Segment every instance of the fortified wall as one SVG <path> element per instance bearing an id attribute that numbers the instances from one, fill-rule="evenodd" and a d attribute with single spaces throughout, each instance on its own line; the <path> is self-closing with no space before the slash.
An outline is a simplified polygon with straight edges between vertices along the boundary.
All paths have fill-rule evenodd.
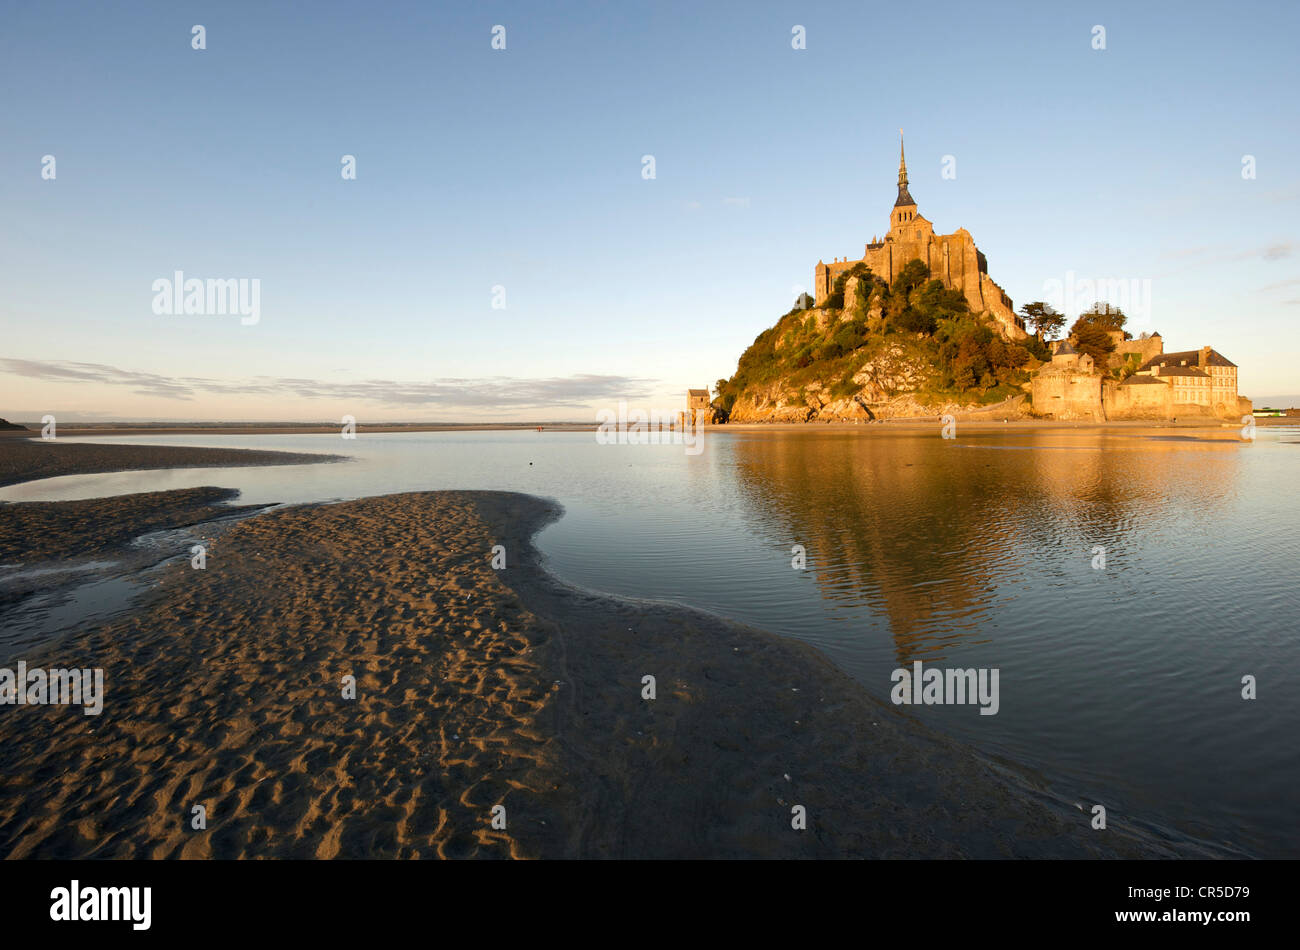
<path id="1" fill-rule="evenodd" d="M 1163 419 L 1200 416 L 1235 420 L 1251 411 L 1251 401 L 1237 395 L 1237 366 L 1208 345 L 1193 351 L 1163 353 L 1159 334 L 1140 340 L 1120 342 L 1134 347 L 1123 352 L 1155 352 L 1132 374 L 1121 380 L 1097 371 L 1090 356 L 1078 353 L 1067 339 L 1058 345 L 1050 363 L 1042 367 L 1033 377 L 1030 385 L 1034 412 L 1060 420 Z M 1122 366 L 1125 358 L 1112 354 L 1110 366 Z"/>

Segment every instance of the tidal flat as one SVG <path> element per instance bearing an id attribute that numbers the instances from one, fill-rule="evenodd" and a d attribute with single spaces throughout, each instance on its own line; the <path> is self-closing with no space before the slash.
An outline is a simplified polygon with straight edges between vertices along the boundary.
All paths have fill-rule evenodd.
<path id="1" fill-rule="evenodd" d="M 49 707 L 7 708 L 0 853 L 25 855 L 822 857 L 1288 855 L 1295 846 L 1284 822 L 1295 761 L 1281 740 L 1294 725 L 1286 669 L 1297 644 L 1281 628 L 1299 612 L 1290 573 L 1295 514 L 1275 501 L 1294 461 L 1294 431 L 1274 430 L 1252 444 L 1211 432 L 1172 442 L 1164 431 L 962 430 L 957 439 L 886 429 L 715 432 L 697 457 L 671 446 L 598 446 L 589 432 L 488 432 L 262 436 L 143 436 L 115 447 L 126 452 L 262 448 L 272 464 L 54 475 L 0 489 L 1 588 L 0 625 L 19 630 L 0 663 L 105 669 L 106 708 L 94 723 Z M 923 667 L 1001 670 L 999 710 L 889 703 L 892 670 Z M 113 575 L 97 611 L 52 603 L 60 585 L 78 588 L 78 564 Z M 343 447 L 349 463 L 281 465 L 274 451 L 327 460 Z M 1262 670 L 1260 702 L 1243 702 L 1237 680 Z M 1105 831 L 1090 826 L 1097 803 L 1108 809 Z M 193 544 L 207 548 L 204 570 L 188 559 Z M 194 806 L 205 809 L 207 828 L 190 827 Z"/>
<path id="2" fill-rule="evenodd" d="M 1178 853 L 1156 841 L 1120 834 L 1098 836 L 1014 775 L 876 701 L 811 647 L 688 609 L 601 596 L 562 584 L 540 567 L 530 537 L 561 511 L 553 503 L 510 492 L 429 492 L 284 508 L 240 521 L 222 536 L 206 571 L 179 560 L 131 614 L 60 643 L 58 663 L 105 670 L 106 710 L 93 720 L 53 706 L 10 709 L 0 722 L 0 851 L 7 857 L 217 858 L 442 857 L 1157 857 Z M 494 544 L 512 553 L 504 571 L 489 565 Z M 645 675 L 656 677 L 656 699 L 643 699 Z M 195 805 L 203 808 L 207 828 L 192 828 Z M 791 827 L 797 806 L 805 810 L 806 830 Z M 355 677 L 355 698 L 345 698 L 347 677 Z"/>

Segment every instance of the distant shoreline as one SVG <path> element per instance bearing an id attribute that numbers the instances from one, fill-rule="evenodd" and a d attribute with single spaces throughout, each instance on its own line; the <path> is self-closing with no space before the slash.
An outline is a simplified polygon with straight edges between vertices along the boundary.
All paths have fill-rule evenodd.
<path id="1" fill-rule="evenodd" d="M 69 423 L 58 428 L 59 438 L 165 435 L 242 435 L 339 434 L 341 426 L 318 424 L 192 424 L 162 425 Z M 1240 422 L 1202 418 L 1171 420 L 1135 420 L 1095 421 L 1011 418 L 1004 422 L 983 416 L 977 419 L 964 419 L 958 413 L 956 422 L 966 430 L 1039 429 L 1117 429 L 1162 428 L 1221 430 L 1240 428 Z M 584 432 L 597 430 L 598 423 L 467 423 L 357 424 L 357 435 L 369 433 L 505 431 Z M 794 431 L 828 429 L 863 431 L 930 428 L 939 425 L 940 416 L 897 419 L 867 422 L 743 423 L 729 423 L 705 426 L 707 431 Z M 1300 426 L 1300 417 L 1255 417 L 1256 427 Z M 0 442 L 6 439 L 40 439 L 40 428 L 0 431 Z"/>
<path id="2" fill-rule="evenodd" d="M 57 426 L 58 437 L 75 438 L 122 435 L 219 434 L 339 434 L 342 426 L 335 424 L 297 423 L 277 423 L 262 425 L 251 423 L 175 424 L 102 424 L 68 423 Z M 595 430 L 597 423 L 415 423 L 411 424 L 393 423 L 368 424 L 358 423 L 355 430 L 359 433 L 534 430 L 541 426 L 550 431 L 578 431 Z M 0 438 L 40 438 L 39 423 L 24 423 L 29 429 L 0 431 Z"/>

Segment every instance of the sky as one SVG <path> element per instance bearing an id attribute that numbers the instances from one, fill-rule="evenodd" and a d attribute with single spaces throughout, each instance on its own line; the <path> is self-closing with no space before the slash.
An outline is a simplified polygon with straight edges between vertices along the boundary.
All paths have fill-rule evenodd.
<path id="1" fill-rule="evenodd" d="M 1300 63 L 1293 50 L 1300 12 L 1296 3 L 929 3 L 924 6 L 862 3 L 422 3 L 7 3 L 0 17 L 0 418 L 102 420 L 588 420 L 620 400 L 664 410 L 684 407 L 684 391 L 731 375 L 741 351 L 790 307 L 820 259 L 860 258 L 865 241 L 885 233 L 896 190 L 900 128 L 905 131 L 911 195 L 940 234 L 966 227 L 1016 306 L 1062 291 L 1067 309 L 1091 302 L 1088 280 L 1129 296 L 1130 331 L 1160 331 L 1167 351 L 1213 346 L 1240 366 L 1240 392 L 1252 397 L 1300 393 L 1300 133 L 1294 101 Z M 257 315 L 159 312 L 155 281 L 185 279 L 258 281 Z"/>

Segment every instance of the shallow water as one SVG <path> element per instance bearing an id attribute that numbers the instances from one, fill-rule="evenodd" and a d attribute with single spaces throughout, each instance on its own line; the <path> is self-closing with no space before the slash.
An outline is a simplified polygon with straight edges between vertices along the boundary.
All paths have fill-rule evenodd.
<path id="1" fill-rule="evenodd" d="M 567 513 L 537 538 L 552 570 L 568 582 L 621 595 L 681 602 L 813 643 L 877 697 L 888 699 L 893 669 L 913 663 L 1000 670 L 999 713 L 982 717 L 976 706 L 909 706 L 907 711 L 991 756 L 1008 759 L 1041 774 L 1056 794 L 1085 808 L 1105 804 L 1111 825 L 1128 821 L 1261 856 L 1300 856 L 1294 788 L 1300 776 L 1300 601 L 1292 577 L 1300 550 L 1300 517 L 1292 503 L 1300 446 L 1295 429 L 1260 428 L 1254 442 L 1239 441 L 1233 428 L 1209 439 L 1170 438 L 1169 430 L 1020 429 L 961 433 L 952 441 L 929 432 L 867 428 L 710 432 L 697 456 L 679 446 L 599 445 L 590 431 L 363 434 L 353 441 L 322 435 L 122 437 L 115 442 L 248 447 L 349 454 L 352 461 L 306 466 L 206 469 L 71 476 L 0 489 L 0 500 L 53 500 L 206 485 L 240 488 L 240 504 L 331 500 L 423 489 L 506 489 L 557 498 Z M 1258 700 L 1241 699 L 1243 675 L 1258 678 Z M 792 568 L 792 546 L 806 548 L 807 569 Z"/>

